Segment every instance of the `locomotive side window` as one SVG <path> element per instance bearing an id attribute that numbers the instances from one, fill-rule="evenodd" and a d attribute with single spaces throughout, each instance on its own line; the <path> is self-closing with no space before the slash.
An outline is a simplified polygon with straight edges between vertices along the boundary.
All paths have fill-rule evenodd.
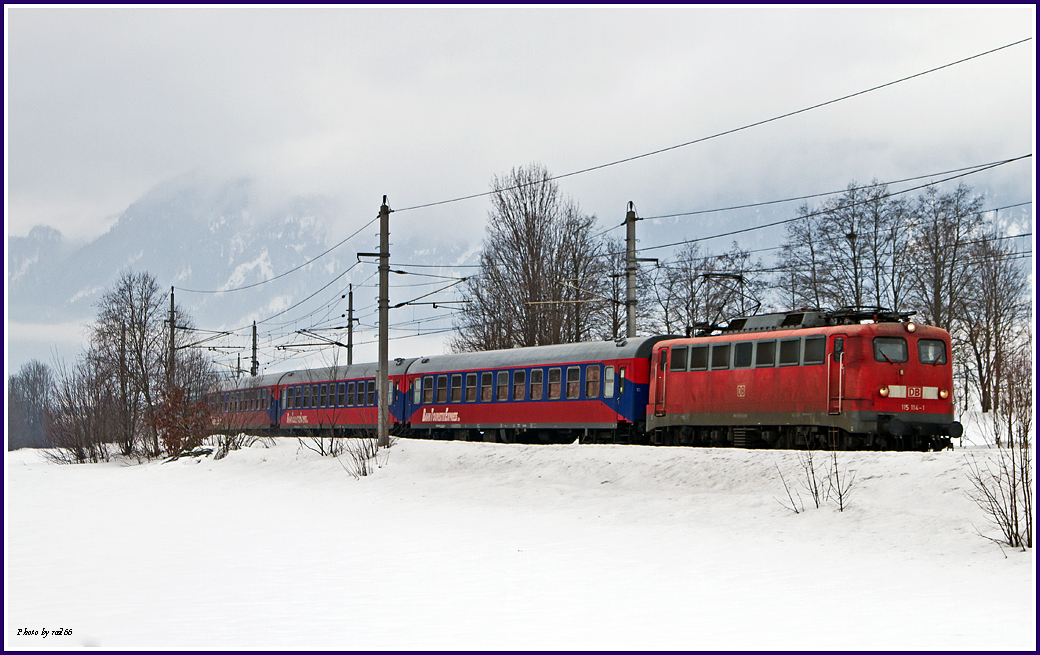
<path id="1" fill-rule="evenodd" d="M 437 376 L 437 387 L 436 392 L 437 402 L 440 404 L 447 402 L 448 391 L 447 386 L 448 379 L 446 375 Z"/>
<path id="2" fill-rule="evenodd" d="M 942 340 L 924 339 L 918 339 L 918 346 L 919 362 L 923 364 L 942 365 L 946 365 L 946 353 L 945 344 Z"/>
<path id="3" fill-rule="evenodd" d="M 779 366 L 790 366 L 799 364 L 800 339 L 780 340 L 780 347 Z"/>
<path id="4" fill-rule="evenodd" d="M 458 374 L 451 377 L 451 402 L 456 403 L 461 402 L 462 394 L 462 375 Z"/>
<path id="5" fill-rule="evenodd" d="M 753 342 L 741 342 L 734 345 L 734 368 L 750 368 L 752 364 L 753 346 Z"/>
<path id="6" fill-rule="evenodd" d="M 567 380 L 566 399 L 577 399 L 580 394 L 580 367 L 569 367 L 567 370 Z"/>
<path id="7" fill-rule="evenodd" d="M 423 404 L 432 404 L 434 400 L 434 378 L 431 376 L 425 376 L 423 379 L 423 396 L 422 400 Z"/>
<path id="8" fill-rule="evenodd" d="M 541 400 L 543 395 L 543 377 L 544 373 L 542 369 L 536 369 L 531 371 L 531 400 Z"/>
<path id="9" fill-rule="evenodd" d="M 481 402 L 490 402 L 492 399 L 493 389 L 492 391 L 493 383 L 493 374 L 489 372 L 481 373 Z"/>
<path id="10" fill-rule="evenodd" d="M 585 395 L 586 399 L 594 399 L 599 397 L 600 393 L 600 369 L 599 365 L 587 365 L 586 372 Z"/>
<path id="11" fill-rule="evenodd" d="M 521 401 L 525 400 L 526 394 L 526 371 L 515 371 L 513 374 L 513 401 Z"/>
<path id="12" fill-rule="evenodd" d="M 376 406 L 376 396 L 375 381 L 370 379 L 367 383 L 368 399 L 368 406 Z"/>
<path id="13" fill-rule="evenodd" d="M 611 398 L 614 396 L 615 370 L 613 366 L 606 366 L 604 372 L 604 398 Z"/>
<path id="14" fill-rule="evenodd" d="M 687 348 L 684 346 L 672 348 L 672 358 L 670 370 L 673 371 L 685 371 L 687 367 Z"/>
<path id="15" fill-rule="evenodd" d="M 551 368 L 548 373 L 548 400 L 558 400 L 561 396 L 561 368 Z"/>
<path id="16" fill-rule="evenodd" d="M 879 362 L 900 363 L 908 361 L 908 350 L 905 338 L 901 337 L 877 337 L 873 339 L 875 360 Z"/>
<path id="17" fill-rule="evenodd" d="M 696 346 L 690 348 L 689 370 L 693 371 L 700 370 L 707 370 L 707 346 Z"/>
<path id="18" fill-rule="evenodd" d="M 509 373 L 506 371 L 497 372 L 497 401 L 508 401 L 509 379 Z"/>
<path id="19" fill-rule="evenodd" d="M 826 337 L 820 336 L 818 337 L 807 337 L 804 341 L 803 364 L 808 365 L 821 364 L 825 361 L 826 341 Z"/>
<path id="20" fill-rule="evenodd" d="M 466 376 L 466 402 L 475 402 L 477 398 L 477 393 L 478 389 L 477 382 L 477 373 L 468 373 Z"/>
<path id="21" fill-rule="evenodd" d="M 755 367 L 775 367 L 776 343 L 773 339 L 769 341 L 761 341 L 757 342 L 756 346 Z"/>
<path id="22" fill-rule="evenodd" d="M 729 368 L 730 344 L 713 344 L 711 348 L 711 369 L 714 370 L 725 369 Z"/>

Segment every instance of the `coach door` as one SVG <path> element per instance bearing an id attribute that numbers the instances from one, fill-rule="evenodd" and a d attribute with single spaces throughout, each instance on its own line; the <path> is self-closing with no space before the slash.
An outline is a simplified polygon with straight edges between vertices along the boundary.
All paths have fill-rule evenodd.
<path id="1" fill-rule="evenodd" d="M 846 335 L 833 335 L 831 339 L 832 343 L 831 354 L 828 360 L 828 412 L 832 415 L 842 414 L 843 409 L 843 400 L 846 392 L 845 367 L 845 347 Z"/>
<path id="2" fill-rule="evenodd" d="M 665 415 L 665 407 L 666 377 L 668 358 L 668 348 L 661 348 L 659 352 L 659 360 L 656 369 L 656 373 L 655 396 L 654 400 L 655 406 L 655 415 L 660 416 Z"/>

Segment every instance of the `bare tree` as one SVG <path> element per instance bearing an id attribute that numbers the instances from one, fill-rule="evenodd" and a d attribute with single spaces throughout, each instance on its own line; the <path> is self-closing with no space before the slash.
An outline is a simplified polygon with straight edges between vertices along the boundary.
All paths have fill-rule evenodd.
<path id="1" fill-rule="evenodd" d="M 1028 285 L 1024 271 L 1014 260 L 1014 253 L 999 233 L 992 232 L 977 240 L 968 250 L 970 258 L 970 276 L 973 281 L 965 290 L 962 301 L 960 343 L 959 351 L 971 357 L 966 369 L 969 382 L 978 394 L 983 414 L 999 407 L 1000 379 L 1004 362 L 1018 343 L 1028 315 Z"/>
<path id="2" fill-rule="evenodd" d="M 481 260 L 481 272 L 463 285 L 462 296 L 468 303 L 456 319 L 457 334 L 452 345 L 457 352 L 561 343 L 589 338 L 595 312 L 596 290 L 590 288 L 606 268 L 601 256 L 602 242 L 594 236 L 595 218 L 583 214 L 577 204 L 561 196 L 557 185 L 543 166 L 533 165 L 512 170 L 505 178 L 494 177 L 492 202 Z"/>
<path id="3" fill-rule="evenodd" d="M 44 423 L 53 392 L 53 375 L 49 366 L 37 360 L 32 360 L 21 367 L 16 375 L 8 377 L 8 451 L 24 447 L 40 448 L 48 445 L 44 429 Z"/>
<path id="4" fill-rule="evenodd" d="M 47 411 L 47 436 L 54 448 L 47 453 L 52 460 L 63 463 L 101 462 L 109 459 L 108 444 L 117 422 L 117 401 L 100 361 L 87 354 L 75 365 L 58 362 L 55 389 L 52 403 Z"/>

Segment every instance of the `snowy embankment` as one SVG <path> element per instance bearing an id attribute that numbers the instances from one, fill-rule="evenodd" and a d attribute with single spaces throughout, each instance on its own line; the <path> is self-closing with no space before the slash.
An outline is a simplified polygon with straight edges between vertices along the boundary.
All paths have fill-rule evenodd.
<path id="1" fill-rule="evenodd" d="M 841 467 L 856 471 L 849 509 L 841 513 L 831 504 L 816 510 L 799 483 L 798 455 L 793 452 L 579 445 L 546 447 L 400 440 L 373 476 L 355 481 L 334 458 L 322 458 L 287 439 L 272 448 L 246 448 L 216 462 L 207 457 L 163 463 L 56 466 L 29 450 L 7 453 L 5 506 L 5 649 L 39 647 L 313 649 L 1035 649 L 1035 570 L 1032 554 L 1000 548 L 974 534 L 988 529 L 985 517 L 966 496 L 965 451 L 934 453 L 839 453 Z M 777 467 L 809 507 L 797 516 L 779 504 L 787 501 Z M 72 636 L 18 637 L 18 629 L 71 629 Z"/>

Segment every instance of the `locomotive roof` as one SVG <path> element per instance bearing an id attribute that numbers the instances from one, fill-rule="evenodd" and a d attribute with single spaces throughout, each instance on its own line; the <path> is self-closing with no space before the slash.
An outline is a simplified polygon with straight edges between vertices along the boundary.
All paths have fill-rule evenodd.
<path id="1" fill-rule="evenodd" d="M 519 367 L 535 365 L 543 365 L 636 358 L 648 358 L 656 342 L 676 336 L 653 336 L 611 341 L 590 342 L 529 347 L 428 357 L 413 362 L 406 372 L 413 374 L 432 372 Z"/>
<path id="2" fill-rule="evenodd" d="M 728 334 L 740 332 L 751 332 L 795 329 L 858 324 L 862 321 L 871 321 L 875 323 L 901 322 L 906 320 L 916 312 L 899 312 L 880 307 L 846 307 L 838 310 L 804 309 L 789 312 L 754 315 L 731 319 L 726 326 L 700 325 L 696 336 L 710 336 L 714 333 Z"/>

